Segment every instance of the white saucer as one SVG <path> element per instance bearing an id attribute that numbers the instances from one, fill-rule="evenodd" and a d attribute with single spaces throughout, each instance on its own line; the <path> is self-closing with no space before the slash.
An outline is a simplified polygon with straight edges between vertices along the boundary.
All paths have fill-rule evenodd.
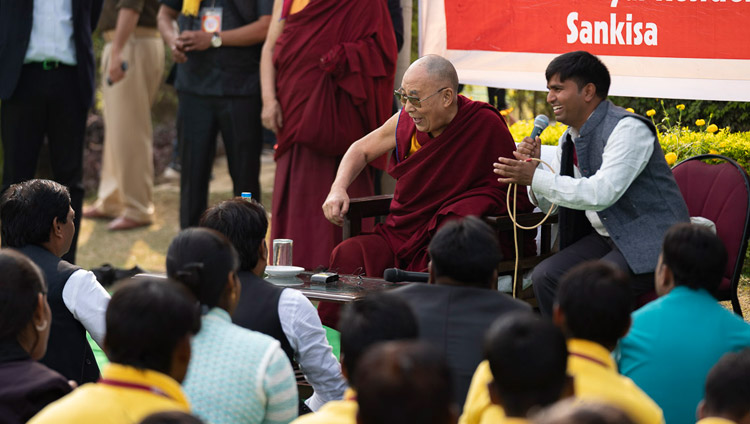
<path id="1" fill-rule="evenodd" d="M 287 277 L 270 277 L 266 278 L 266 281 L 278 286 L 287 287 L 292 287 L 301 286 L 305 283 L 301 279 L 294 276 L 289 276 Z"/>
<path id="2" fill-rule="evenodd" d="M 265 272 L 271 277 L 279 278 L 288 277 L 293 277 L 304 271 L 304 268 L 296 266 L 266 266 Z"/>

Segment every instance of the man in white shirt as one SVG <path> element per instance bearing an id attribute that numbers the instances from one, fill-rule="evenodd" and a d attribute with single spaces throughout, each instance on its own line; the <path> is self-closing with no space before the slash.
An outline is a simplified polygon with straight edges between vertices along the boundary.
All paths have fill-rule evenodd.
<path id="1" fill-rule="evenodd" d="M 332 352 L 316 310 L 309 300 L 297 290 L 276 286 L 262 279 L 268 258 L 268 250 L 265 240 L 268 227 L 268 222 L 265 209 L 258 202 L 235 198 L 218 203 L 203 213 L 199 225 L 219 231 L 230 239 L 240 255 L 241 263 L 239 275 L 242 286 L 239 302 L 232 319 L 235 324 L 267 334 L 279 340 L 282 348 L 292 362 L 296 360 L 315 393 L 301 405 L 300 413 L 316 411 L 328 401 L 341 399 L 347 386 L 341 372 L 341 366 Z"/>
<path id="2" fill-rule="evenodd" d="M 514 159 L 501 158 L 493 165 L 500 182 L 531 186 L 530 197 L 541 208 L 560 207 L 560 252 L 536 266 L 532 276 L 533 287 L 542 313 L 550 317 L 558 283 L 563 274 L 578 263 L 593 259 L 602 259 L 612 263 L 634 277 L 631 287 L 635 296 L 653 290 L 653 276 L 663 235 L 672 224 L 689 219 L 687 208 L 658 142 L 655 129 L 649 120 L 613 105 L 606 99 L 610 84 L 610 77 L 606 66 L 595 56 L 583 51 L 565 53 L 554 59 L 546 70 L 548 93 L 547 100 L 553 108 L 556 120 L 569 126 L 561 138 L 552 171 L 532 159 L 540 157 L 540 140 L 526 137 L 519 146 Z"/>
<path id="3" fill-rule="evenodd" d="M 40 362 L 59 372 L 67 378 L 81 384 L 98 380 L 99 370 L 86 337 L 87 330 L 99 346 L 103 345 L 105 333 L 105 313 L 110 297 L 106 290 L 101 286 L 92 272 L 79 268 L 60 258 L 69 250 L 75 231 L 74 217 L 75 213 L 71 206 L 71 199 L 67 188 L 53 181 L 36 179 L 12 185 L 5 191 L 0 202 L 0 230 L 3 246 L 14 248 L 25 254 L 43 270 L 48 288 L 48 299 L 52 313 L 52 326 L 47 352 Z"/>

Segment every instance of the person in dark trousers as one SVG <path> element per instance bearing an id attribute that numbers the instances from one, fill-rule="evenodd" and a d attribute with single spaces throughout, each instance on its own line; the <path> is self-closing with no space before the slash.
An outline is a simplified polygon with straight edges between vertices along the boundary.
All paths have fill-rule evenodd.
<path id="1" fill-rule="evenodd" d="M 158 27 L 177 64 L 174 86 L 178 94 L 178 133 L 181 169 L 180 192 L 180 227 L 185 228 L 197 225 L 202 213 L 207 207 L 209 184 L 218 133 L 222 135 L 235 196 L 248 191 L 259 199 L 261 194 L 259 178 L 262 145 L 261 106 L 259 78 L 259 65 L 261 49 L 271 20 L 273 0 L 218 0 L 211 2 L 203 2 L 198 10 L 191 10 L 189 5 L 196 2 L 178 0 L 162 0 L 158 15 Z"/>
<path id="2" fill-rule="evenodd" d="M 551 316 L 556 291 L 562 275 L 579 263 L 595 259 L 602 259 L 614 264 L 632 276 L 631 292 L 634 297 L 653 290 L 653 275 L 663 235 L 673 224 L 690 220 L 687 207 L 665 158 L 654 127 L 649 119 L 629 112 L 611 103 L 607 98 L 610 82 L 609 71 L 599 58 L 585 51 L 564 53 L 551 61 L 545 72 L 548 90 L 547 101 L 552 107 L 556 120 L 569 126 L 559 141 L 556 157 L 550 164 L 553 171 L 533 160 L 541 157 L 541 140 L 527 137 L 519 145 L 514 158 L 499 158 L 493 167 L 501 182 L 530 186 L 530 196 L 544 211 L 555 205 L 559 210 L 560 251 L 535 267 L 532 277 L 533 288 L 543 316 Z"/>
<path id="3" fill-rule="evenodd" d="M 3 169 L 2 192 L 11 185 L 34 178 L 41 149 L 46 137 L 50 153 L 52 178 L 68 188 L 75 213 L 75 227 L 79 229 L 84 193 L 82 182 L 84 138 L 88 112 L 93 103 L 95 78 L 92 32 L 97 25 L 103 0 L 41 1 L 4 1 L 0 10 L 0 135 L 3 149 Z M 70 248 L 63 259 L 74 264 L 78 233 L 74 232 Z"/>

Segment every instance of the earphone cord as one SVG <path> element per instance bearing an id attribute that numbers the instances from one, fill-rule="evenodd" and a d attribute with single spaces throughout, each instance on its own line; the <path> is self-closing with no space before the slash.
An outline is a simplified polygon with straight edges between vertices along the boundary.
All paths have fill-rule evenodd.
<path id="1" fill-rule="evenodd" d="M 519 258 L 519 249 L 517 229 L 531 230 L 536 229 L 542 225 L 549 217 L 554 209 L 555 204 L 551 204 L 544 218 L 538 223 L 532 226 L 524 226 L 519 224 L 516 220 L 517 191 L 518 185 L 513 183 L 512 183 L 508 185 L 508 189 L 506 193 L 506 207 L 508 215 L 513 223 L 513 232 L 515 252 L 515 263 L 512 290 L 512 296 L 515 298 L 518 294 L 517 288 L 518 280 Z M 539 162 L 545 165 L 553 172 L 554 172 L 551 166 L 543 160 L 536 158 L 531 158 L 528 160 Z M 511 187 L 513 192 L 513 200 L 512 205 L 510 199 Z"/>

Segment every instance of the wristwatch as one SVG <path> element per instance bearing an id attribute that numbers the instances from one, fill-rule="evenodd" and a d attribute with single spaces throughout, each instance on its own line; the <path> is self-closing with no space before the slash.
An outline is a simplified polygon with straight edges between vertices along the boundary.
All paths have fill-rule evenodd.
<path id="1" fill-rule="evenodd" d="M 219 48 L 222 44 L 222 40 L 220 35 L 219 32 L 214 32 L 212 37 L 211 40 L 211 46 L 215 48 Z"/>

